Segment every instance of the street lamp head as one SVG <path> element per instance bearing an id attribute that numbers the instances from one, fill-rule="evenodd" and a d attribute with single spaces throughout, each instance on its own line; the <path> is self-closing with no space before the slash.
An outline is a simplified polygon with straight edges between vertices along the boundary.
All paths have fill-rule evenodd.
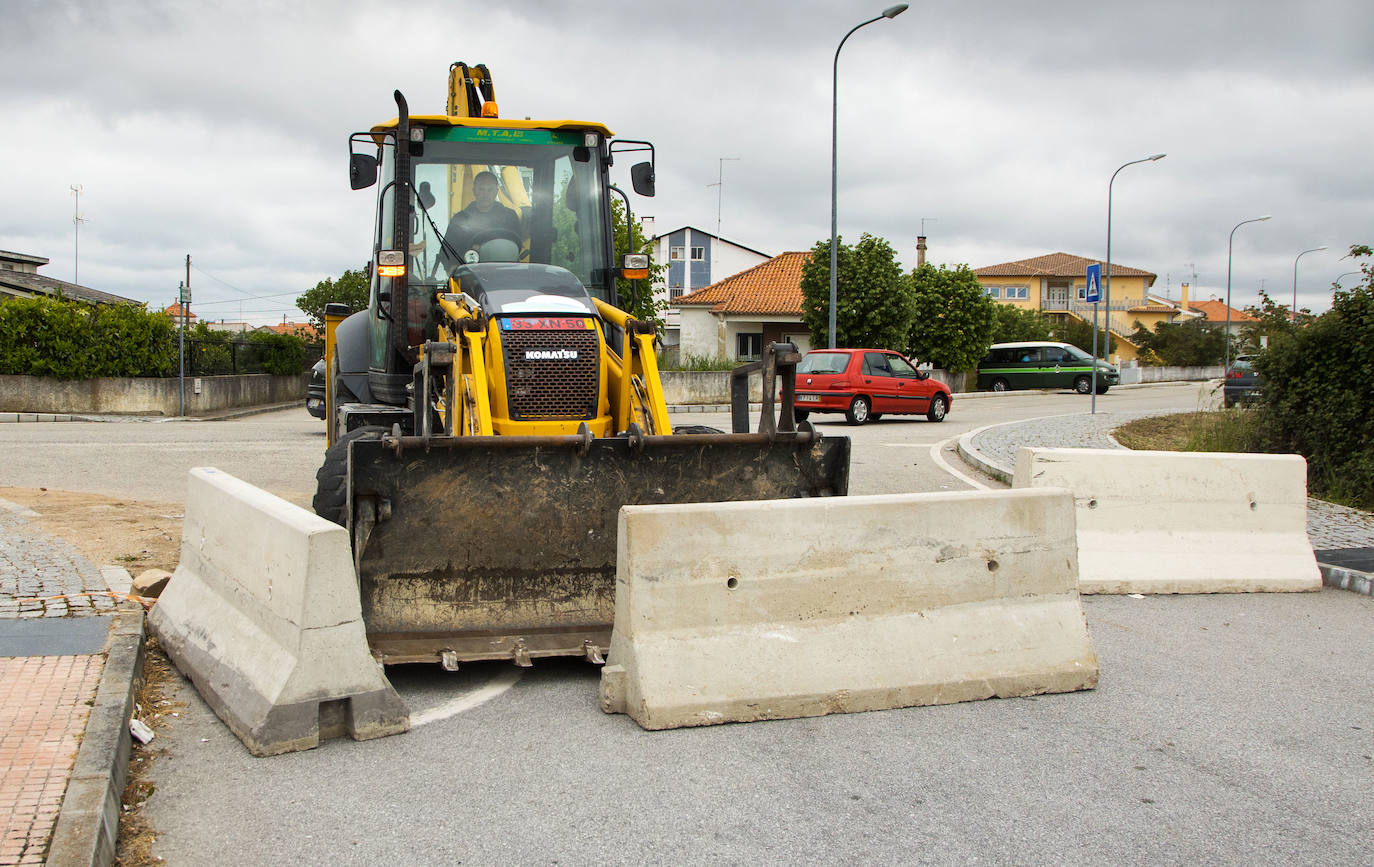
<path id="1" fill-rule="evenodd" d="M 898 15 L 905 11 L 909 8 L 909 4 L 903 3 L 889 7 L 882 12 L 882 17 L 889 19 L 893 19 Z"/>
<path id="2" fill-rule="evenodd" d="M 1319 251 L 1328 249 L 1328 245 L 1322 245 L 1314 249 L 1310 251 L 1312 252 Z"/>
<path id="3" fill-rule="evenodd" d="M 1266 221 L 1271 219 L 1273 215 L 1265 215 L 1256 219 L 1255 221 Z"/>
<path id="4" fill-rule="evenodd" d="M 1151 161 L 1157 161 L 1167 156 L 1167 153 L 1160 153 L 1149 156 L 1148 159 Z"/>

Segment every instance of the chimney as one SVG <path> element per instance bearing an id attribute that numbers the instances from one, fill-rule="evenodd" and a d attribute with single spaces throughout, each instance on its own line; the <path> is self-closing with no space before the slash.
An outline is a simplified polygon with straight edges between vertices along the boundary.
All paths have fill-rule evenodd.
<path id="1" fill-rule="evenodd" d="M 1181 284 L 1181 298 L 1180 307 L 1183 311 L 1188 309 L 1189 295 L 1190 284 L 1186 282 Z"/>
<path id="2" fill-rule="evenodd" d="M 917 237 L 916 241 L 917 257 L 917 268 L 921 267 L 925 264 L 927 247 L 926 241 L 926 237 L 923 235 Z"/>

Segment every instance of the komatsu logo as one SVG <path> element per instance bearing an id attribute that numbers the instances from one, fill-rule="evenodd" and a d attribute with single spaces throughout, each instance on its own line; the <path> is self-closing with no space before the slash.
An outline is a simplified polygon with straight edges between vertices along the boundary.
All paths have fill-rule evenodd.
<path id="1" fill-rule="evenodd" d="M 526 350 L 524 356 L 525 360 L 578 360 L 578 350 L 559 349 L 557 350 Z"/>

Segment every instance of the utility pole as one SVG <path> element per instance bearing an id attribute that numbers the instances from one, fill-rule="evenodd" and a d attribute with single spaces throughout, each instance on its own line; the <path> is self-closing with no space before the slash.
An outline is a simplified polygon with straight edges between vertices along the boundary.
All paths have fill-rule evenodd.
<path id="1" fill-rule="evenodd" d="M 83 186 L 78 183 L 69 187 L 75 198 L 73 224 L 74 222 L 74 270 L 73 283 L 79 285 L 79 225 L 84 221 L 79 212 L 79 201 Z"/>

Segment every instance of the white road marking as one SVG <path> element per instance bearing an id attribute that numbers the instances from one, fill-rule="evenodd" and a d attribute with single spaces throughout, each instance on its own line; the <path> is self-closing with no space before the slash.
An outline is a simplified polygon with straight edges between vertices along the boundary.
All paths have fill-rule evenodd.
<path id="1" fill-rule="evenodd" d="M 515 667 L 499 675 L 477 690 L 411 716 L 411 727 L 416 728 L 423 725 L 448 718 L 476 707 L 506 692 L 518 682 L 524 673 L 522 668 Z"/>

